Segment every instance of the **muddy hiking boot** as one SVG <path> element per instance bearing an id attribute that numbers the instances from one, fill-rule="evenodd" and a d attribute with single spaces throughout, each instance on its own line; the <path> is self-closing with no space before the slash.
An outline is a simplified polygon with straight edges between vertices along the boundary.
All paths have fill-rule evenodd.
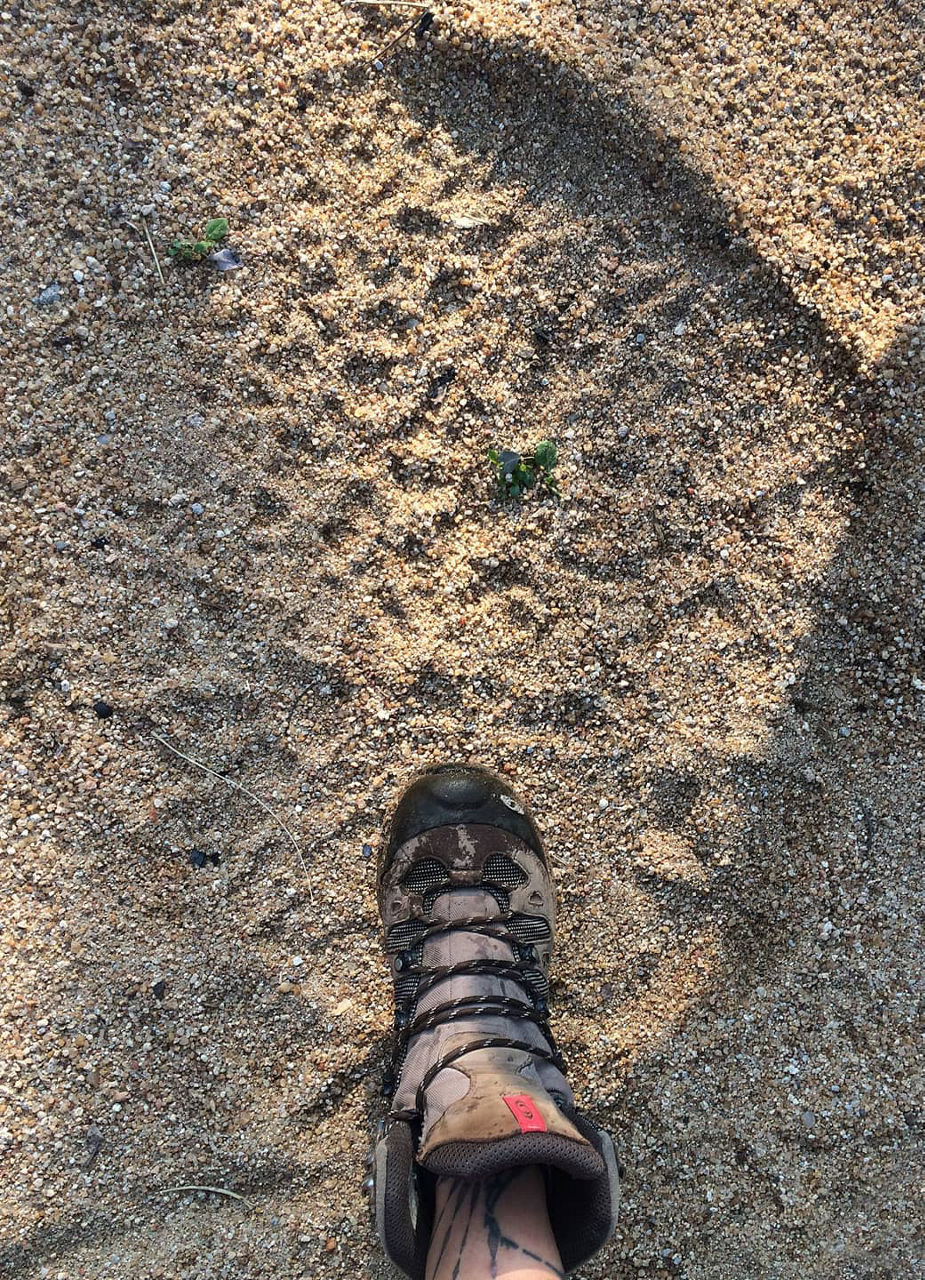
<path id="1" fill-rule="evenodd" d="M 564 1267 L 571 1271 L 604 1244 L 614 1228 L 618 1199 L 617 1167 L 611 1139 L 577 1111 L 547 1019 L 554 922 L 554 891 L 541 839 L 530 813 L 502 778 L 474 766 L 441 765 L 417 775 L 399 799 L 380 858 L 378 895 L 394 982 L 396 1051 L 385 1087 L 393 1102 L 374 1151 L 371 1183 L 378 1232 L 388 1257 L 412 1280 L 424 1280 L 437 1176 L 479 1180 L 517 1166 L 540 1165 L 545 1171 L 549 1215 Z"/>

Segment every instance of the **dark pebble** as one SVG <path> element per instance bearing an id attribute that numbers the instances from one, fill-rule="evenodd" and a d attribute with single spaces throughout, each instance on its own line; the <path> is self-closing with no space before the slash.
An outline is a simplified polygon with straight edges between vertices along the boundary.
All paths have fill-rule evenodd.
<path id="1" fill-rule="evenodd" d="M 109 719 L 114 713 L 114 708 L 104 700 L 98 698 L 93 705 L 93 709 L 98 718 L 103 719 Z"/>
<path id="2" fill-rule="evenodd" d="M 455 379 L 457 375 L 455 367 L 449 366 L 434 378 L 426 394 L 426 398 L 434 404 L 440 404 L 446 395 L 449 386 Z"/>
<path id="3" fill-rule="evenodd" d="M 166 993 L 167 985 L 164 980 L 160 980 L 153 985 L 152 990 L 154 995 L 158 1000 L 162 1000 Z"/>
<path id="4" fill-rule="evenodd" d="M 197 868 L 202 868 L 208 863 L 216 867 L 220 865 L 221 857 L 220 853 L 216 852 L 207 852 L 197 849 L 193 849 L 190 853 L 190 860 L 193 866 Z"/>

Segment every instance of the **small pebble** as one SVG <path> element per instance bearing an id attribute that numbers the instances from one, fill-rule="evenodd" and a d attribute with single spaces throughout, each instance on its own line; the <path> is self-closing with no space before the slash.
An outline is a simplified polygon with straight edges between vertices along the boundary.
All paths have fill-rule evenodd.
<path id="1" fill-rule="evenodd" d="M 41 307 L 50 307 L 56 305 L 60 302 L 62 295 L 62 291 L 60 285 L 56 283 L 52 283 L 45 287 L 35 299 L 35 305 Z"/>

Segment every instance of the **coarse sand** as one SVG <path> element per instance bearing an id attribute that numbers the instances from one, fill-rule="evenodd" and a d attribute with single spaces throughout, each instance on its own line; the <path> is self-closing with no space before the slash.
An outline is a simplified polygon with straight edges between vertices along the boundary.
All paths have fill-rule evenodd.
<path id="1" fill-rule="evenodd" d="M 389 1049 L 391 1007 L 374 897 L 375 850 L 390 803 L 416 766 L 449 756 L 503 768 L 536 810 L 552 853 L 560 902 L 552 1019 L 579 1101 L 614 1134 L 626 1172 L 618 1233 L 581 1278 L 892 1280 L 923 1275 L 923 518 L 925 247 L 925 23 L 919 3 L 657 0 L 645 5 L 518 0 L 432 10 L 272 0 L 222 7 L 177 0 L 26 0 L 0 9 L 0 388 L 0 822 L 0 1276 L 130 1280 L 387 1277 L 360 1185 Z M 486 449 L 557 441 L 562 502 L 494 498 Z M 174 263 L 167 248 L 224 216 L 240 269 Z M 308 871 L 279 823 L 238 787 L 257 795 L 292 831 Z M 165 742 L 239 785 L 235 789 L 169 750 Z"/>

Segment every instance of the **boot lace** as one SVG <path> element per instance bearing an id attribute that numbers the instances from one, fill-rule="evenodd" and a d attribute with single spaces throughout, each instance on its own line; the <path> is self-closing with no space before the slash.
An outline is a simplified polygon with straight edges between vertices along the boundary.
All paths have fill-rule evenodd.
<path id="1" fill-rule="evenodd" d="M 439 1073 L 458 1059 L 474 1051 L 491 1048 L 506 1048 L 522 1051 L 550 1062 L 563 1071 L 565 1067 L 548 1024 L 548 985 L 535 944 L 524 941 L 524 934 L 548 937 L 548 924 L 540 917 L 519 916 L 507 909 L 508 894 L 484 882 L 479 887 L 492 893 L 502 910 L 498 916 L 475 916 L 443 923 L 404 922 L 411 927 L 410 946 L 398 950 L 392 962 L 395 973 L 395 1042 L 391 1065 L 383 1084 L 383 1093 L 390 1098 L 396 1091 L 411 1040 L 420 1033 L 468 1017 L 497 1015 L 526 1021 L 538 1026 L 548 1047 L 502 1035 L 473 1037 L 437 1058 L 426 1071 L 417 1087 L 414 1107 L 390 1112 L 393 1119 L 415 1120 L 423 1116 L 426 1090 Z M 426 940 L 455 932 L 478 933 L 496 938 L 511 947 L 514 960 L 480 958 L 444 966 L 426 967 L 421 961 Z M 524 998 L 491 993 L 453 999 L 418 1013 L 420 999 L 441 981 L 461 976 L 490 976 L 518 984 Z M 427 896 L 431 907 L 438 893 L 432 888 Z M 454 892 L 448 885 L 439 892 Z"/>

